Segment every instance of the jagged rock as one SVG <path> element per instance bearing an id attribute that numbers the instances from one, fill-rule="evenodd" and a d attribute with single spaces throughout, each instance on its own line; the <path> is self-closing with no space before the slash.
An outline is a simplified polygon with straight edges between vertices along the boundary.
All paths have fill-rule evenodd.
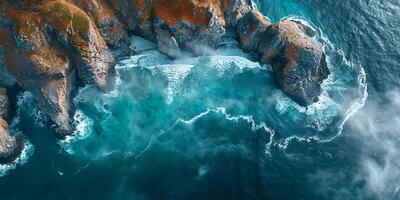
<path id="1" fill-rule="evenodd" d="M 263 34 L 271 24 L 257 9 L 254 9 L 250 12 L 249 12 L 243 16 L 240 20 L 237 25 L 238 38 L 241 45 L 244 49 L 252 51 L 258 51 L 258 47 L 262 36 L 263 36 Z"/>
<path id="2" fill-rule="evenodd" d="M 112 9 L 106 5 L 103 1 L 93 0 L 75 0 L 74 2 L 87 13 L 94 22 L 102 37 L 110 48 L 116 48 L 122 45 L 125 45 L 128 39 L 127 29 L 126 28 L 115 15 Z"/>
<path id="3" fill-rule="evenodd" d="M 107 44 L 108 47 L 112 50 L 114 57 L 120 57 L 129 55 L 130 53 L 128 45 L 129 43 L 129 39 L 127 31 L 127 28 L 124 23 L 122 23 L 112 10 L 104 1 L 94 0 L 74 0 L 75 3 L 87 13 L 96 25 L 97 28 L 100 32 L 100 34 Z"/>
<path id="4" fill-rule="evenodd" d="M 72 96 L 71 94 L 74 89 L 75 77 L 74 73 L 69 74 L 71 75 L 57 77 L 44 81 L 40 87 L 39 91 L 34 90 L 34 93 L 38 100 L 38 105 L 41 111 L 45 113 L 50 116 L 50 117 L 57 126 L 56 131 L 60 137 L 70 134 L 72 131 L 70 116 L 70 111 L 73 110 L 72 103 Z"/>
<path id="5" fill-rule="evenodd" d="M 196 55 L 210 54 L 210 49 L 214 49 L 218 41 L 225 33 L 225 23 L 222 9 L 218 0 L 207 1 L 187 0 L 183 1 L 177 0 L 155 0 L 153 3 L 153 7 L 156 23 L 160 23 L 164 27 L 162 30 L 168 29 L 181 49 L 186 49 L 192 52 Z M 170 40 L 170 36 L 167 35 L 165 41 Z"/>
<path id="6" fill-rule="evenodd" d="M 222 0 L 222 2 L 224 13 L 225 21 L 227 26 L 230 27 L 235 27 L 241 18 L 253 10 L 252 1 L 250 0 Z"/>
<path id="7" fill-rule="evenodd" d="M 181 56 L 181 54 L 179 46 L 174 36 L 170 33 L 168 29 L 156 28 L 157 37 L 158 43 L 158 49 L 163 53 L 173 58 L 177 58 Z"/>
<path id="8" fill-rule="evenodd" d="M 225 33 L 227 27 L 235 27 L 241 17 L 252 10 L 251 0 L 145 0 L 129 1 L 107 0 L 108 4 L 118 11 L 120 17 L 127 25 L 129 30 L 142 36 L 151 41 L 158 43 L 161 51 L 172 57 L 176 57 L 181 54 L 181 51 L 189 51 L 196 55 L 207 55 L 212 53 L 219 41 Z"/>
<path id="9" fill-rule="evenodd" d="M 7 122 L 0 118 L 0 164 L 3 164 L 11 162 L 15 160 L 21 153 L 24 147 L 24 144 L 23 139 L 20 135 L 15 137 L 11 135 L 10 134 L 8 130 L 8 126 Z"/>
<path id="10" fill-rule="evenodd" d="M 0 164 L 8 163 L 13 161 L 14 160 L 19 156 L 24 146 L 22 137 L 20 136 L 15 137 L 11 135 L 10 134 L 8 130 L 8 125 L 6 121 L 3 119 L 8 117 L 9 108 L 9 104 L 8 99 L 5 88 L 0 88 Z"/>
<path id="11" fill-rule="evenodd" d="M 118 11 L 116 15 L 126 24 L 128 31 L 129 31 L 142 36 L 151 41 L 155 42 L 156 40 L 154 31 L 153 26 L 153 15 L 152 17 L 153 11 L 153 0 L 136 0 L 132 1 L 116 0 L 105 0 L 114 10 Z"/>
<path id="12" fill-rule="evenodd" d="M 21 66 L 20 72 L 16 76 L 21 86 L 27 90 L 31 91 L 33 95 L 37 98 L 39 109 L 50 117 L 57 126 L 57 132 L 61 135 L 66 135 L 72 131 L 70 120 L 70 114 L 72 102 L 72 92 L 76 87 L 76 70 L 72 69 L 69 60 L 61 55 L 58 55 L 54 52 L 49 51 L 46 56 L 39 54 L 33 54 L 29 56 L 30 64 L 25 64 L 25 68 Z"/>
<path id="13" fill-rule="evenodd" d="M 82 10 L 77 7 L 76 6 L 66 2 L 50 2 L 43 5 L 43 17 L 47 17 L 47 24 L 52 33 L 56 35 L 57 42 L 61 44 L 63 48 L 71 51 L 70 60 L 75 62 L 74 64 L 78 66 L 78 71 L 79 77 L 83 82 L 85 84 L 93 84 L 99 86 L 100 89 L 109 90 L 112 85 L 113 76 L 114 72 L 112 67 L 115 63 L 114 59 L 111 52 L 92 19 Z"/>
<path id="14" fill-rule="evenodd" d="M 291 97 L 302 106 L 308 105 L 318 100 L 318 97 L 321 93 L 321 85 L 323 80 L 327 78 L 329 74 L 329 70 L 327 66 L 326 59 L 321 44 L 313 37 L 316 35 L 315 31 L 298 21 L 286 20 L 273 25 L 267 30 L 263 36 L 259 47 L 259 51 L 262 55 L 261 59 L 263 63 L 271 63 L 273 67 L 277 80 L 283 91 Z"/>
<path id="15" fill-rule="evenodd" d="M 57 126 L 57 132 L 61 135 L 70 134 L 72 130 L 70 115 L 73 111 L 72 93 L 77 90 L 78 82 L 97 85 L 101 90 L 109 90 L 113 87 L 114 77 L 114 58 L 96 25 L 86 13 L 75 5 L 67 2 L 44 2 L 37 4 L 35 12 L 19 8 L 1 1 L 0 5 L 5 7 L 5 18 L 12 22 L 0 32 L 4 39 L 0 41 L 0 45 L 6 46 L 4 54 L 7 70 L 13 74 L 22 88 L 31 92 L 37 99 L 40 110 L 49 116 Z M 110 43 L 117 42 L 110 39 Z M 80 81 L 76 79 L 78 73 Z"/>
<path id="16" fill-rule="evenodd" d="M 86 84 L 93 84 L 98 86 L 105 91 L 109 90 L 114 87 L 111 85 L 114 72 L 112 66 L 116 63 L 111 53 L 98 33 L 92 25 L 90 25 L 88 35 L 88 43 L 83 44 L 85 45 L 76 44 L 76 46 L 79 50 L 81 58 L 78 69 L 78 73 L 81 80 Z"/>

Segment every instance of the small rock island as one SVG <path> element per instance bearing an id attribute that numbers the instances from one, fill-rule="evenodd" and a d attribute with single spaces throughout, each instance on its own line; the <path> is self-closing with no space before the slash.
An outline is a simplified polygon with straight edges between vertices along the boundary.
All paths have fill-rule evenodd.
<path id="1" fill-rule="evenodd" d="M 195 56 L 208 55 L 210 49 L 214 49 L 222 37 L 228 32 L 236 32 L 236 39 L 244 50 L 258 54 L 260 63 L 272 65 L 277 81 L 283 92 L 303 107 L 317 101 L 321 91 L 321 83 L 330 75 L 322 45 L 315 39 L 316 31 L 297 20 L 286 20 L 273 24 L 259 12 L 250 0 L 0 0 L 0 163 L 12 162 L 21 153 L 24 143 L 22 137 L 9 133 L 8 124 L 12 112 L 9 99 L 15 99 L 16 92 L 10 93 L 6 90 L 29 91 L 36 98 L 40 111 L 46 114 L 56 126 L 57 136 L 61 138 L 72 133 L 73 127 L 71 117 L 75 110 L 72 100 L 81 86 L 94 85 L 105 92 L 113 90 L 115 79 L 115 65 L 118 58 L 133 54 L 129 48 L 130 42 L 129 38 L 133 35 L 139 36 L 158 44 L 158 50 L 175 60 L 188 52 Z"/>

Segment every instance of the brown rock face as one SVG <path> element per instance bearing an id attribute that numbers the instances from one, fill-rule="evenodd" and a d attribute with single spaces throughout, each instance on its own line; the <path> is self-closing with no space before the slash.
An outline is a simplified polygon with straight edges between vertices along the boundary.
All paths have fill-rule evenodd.
<path id="1" fill-rule="evenodd" d="M 100 34 L 107 44 L 111 49 L 117 48 L 125 45 L 128 39 L 127 27 L 118 18 L 111 7 L 110 7 L 103 1 L 79 0 L 74 0 L 75 4 L 83 10 L 92 19 L 100 33 Z"/>
<path id="2" fill-rule="evenodd" d="M 259 51 L 262 56 L 261 60 L 265 63 L 271 63 L 274 69 L 278 81 L 283 91 L 303 106 L 308 105 L 318 100 L 318 97 L 321 92 L 321 85 L 324 79 L 328 78 L 329 72 L 321 44 L 313 38 L 316 34 L 315 31 L 298 21 L 285 21 L 272 25 L 264 34 L 259 47 Z"/>
<path id="3" fill-rule="evenodd" d="M 252 51 L 258 51 L 258 47 L 262 37 L 265 31 L 269 28 L 271 24 L 258 10 L 254 9 L 250 12 L 249 12 L 242 17 L 238 23 L 237 28 L 239 42 L 244 49 Z"/>
<path id="4" fill-rule="evenodd" d="M 6 91 L 4 88 L 0 88 L 0 164 L 11 162 L 17 158 L 20 154 L 24 146 L 22 137 L 19 136 L 15 137 L 11 135 L 8 131 L 8 124 L 3 118 L 8 116 L 8 108 L 9 104 L 7 94 L 6 96 Z"/>
<path id="5" fill-rule="evenodd" d="M 221 2 L 217 0 L 187 0 L 183 1 L 177 0 L 155 0 L 153 3 L 153 7 L 155 18 L 155 26 L 164 30 L 168 30 L 171 36 L 167 38 L 173 37 L 172 40 L 176 40 L 180 48 L 188 50 L 192 52 L 196 55 L 208 54 L 210 48 L 215 48 L 217 42 L 225 33 L 225 22 Z"/>
<path id="6" fill-rule="evenodd" d="M 1 117 L 0 119 L 0 164 L 8 163 L 13 161 L 21 154 L 24 144 L 23 145 L 23 140 L 20 136 L 15 137 L 11 135 L 8 131 L 8 124 Z"/>
<path id="7" fill-rule="evenodd" d="M 225 33 L 226 28 L 231 27 L 235 27 L 240 18 L 252 10 L 250 0 L 140 0 L 130 1 L 108 0 L 108 4 L 117 12 L 119 17 L 127 26 L 129 30 L 159 44 L 159 49 L 164 53 L 174 58 L 179 56 L 182 50 L 189 51 L 197 55 L 209 54 L 215 47 L 219 40 Z"/>
<path id="8" fill-rule="evenodd" d="M 248 13 L 252 11 L 255 9 L 254 11 L 259 12 L 254 8 L 253 8 L 251 0 L 221 0 L 222 5 L 224 13 L 225 21 L 225 22 L 228 27 L 235 27 L 239 21 L 240 20 Z"/>
<path id="9" fill-rule="evenodd" d="M 14 75 L 19 85 L 26 90 L 31 91 L 38 100 L 39 108 L 45 113 L 58 125 L 57 132 L 63 135 L 70 133 L 72 128 L 70 124 L 70 114 L 73 110 L 71 101 L 73 92 L 77 89 L 78 79 L 85 84 L 93 84 L 104 90 L 108 90 L 112 82 L 114 59 L 95 23 L 85 12 L 75 5 L 64 1 L 57 1 L 34 3 L 31 7 L 27 0 L 22 6 L 5 2 L 0 3 L 4 13 L 3 24 L 0 28 L 0 32 L 3 36 L 0 45 L 5 47 L 4 62 L 8 71 Z M 109 38 L 109 43 L 117 45 L 124 36 L 124 32 L 114 38 Z M 112 34 L 111 27 L 108 31 L 104 31 L 105 36 Z"/>

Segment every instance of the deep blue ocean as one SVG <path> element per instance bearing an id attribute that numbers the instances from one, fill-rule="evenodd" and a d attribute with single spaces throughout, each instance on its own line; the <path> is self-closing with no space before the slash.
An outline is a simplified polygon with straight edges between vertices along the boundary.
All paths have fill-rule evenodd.
<path id="1" fill-rule="evenodd" d="M 240 50 L 229 36 L 211 56 L 181 59 L 172 61 L 154 49 L 119 61 L 116 67 L 118 72 L 117 89 L 105 95 L 93 87 L 82 88 L 74 101 L 77 108 L 74 118 L 77 128 L 73 136 L 61 141 L 54 137 L 52 125 L 46 117 L 37 110 L 34 98 L 27 92 L 19 94 L 17 115 L 12 124 L 14 132 L 22 131 L 30 141 L 21 158 L 13 165 L 0 165 L 0 199 L 127 199 L 142 200 L 165 199 L 272 199 L 280 200 L 321 199 L 331 200 L 364 199 L 400 200 L 400 2 L 396 0 L 260 0 L 254 1 L 262 12 L 274 23 L 284 19 L 299 19 L 313 27 L 318 33 L 317 38 L 324 46 L 331 74 L 323 86 L 324 91 L 319 101 L 307 108 L 300 107 L 281 92 L 276 83 L 270 66 L 257 64 L 252 56 Z"/>

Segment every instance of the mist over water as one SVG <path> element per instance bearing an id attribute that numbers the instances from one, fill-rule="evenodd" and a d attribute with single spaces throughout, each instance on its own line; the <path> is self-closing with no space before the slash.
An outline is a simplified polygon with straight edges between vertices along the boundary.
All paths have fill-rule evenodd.
<path id="1" fill-rule="evenodd" d="M 287 18 L 302 19 L 319 32 L 317 38 L 324 46 L 331 74 L 323 86 L 324 91 L 319 101 L 305 109 L 299 106 L 279 90 L 270 66 L 255 62 L 252 56 L 238 49 L 236 44 L 227 37 L 224 44 L 210 56 L 180 59 L 172 61 L 157 51 L 152 50 L 119 61 L 117 68 L 118 77 L 116 90 L 105 94 L 90 86 L 81 89 L 74 102 L 78 110 L 73 117 L 77 128 L 73 136 L 61 141 L 54 138 L 50 122 L 37 110 L 34 99 L 27 93 L 20 94 L 19 109 L 15 122 L 11 125 L 15 131 L 22 131 L 33 145 L 21 162 L 7 168 L 0 166 L 4 176 L 0 178 L 1 199 L 23 198 L 108 199 L 400 199 L 400 150 L 399 127 L 400 122 L 399 81 L 398 72 L 400 28 L 399 6 L 397 1 L 338 2 L 261 0 L 256 2 L 260 10 L 274 22 Z"/>

